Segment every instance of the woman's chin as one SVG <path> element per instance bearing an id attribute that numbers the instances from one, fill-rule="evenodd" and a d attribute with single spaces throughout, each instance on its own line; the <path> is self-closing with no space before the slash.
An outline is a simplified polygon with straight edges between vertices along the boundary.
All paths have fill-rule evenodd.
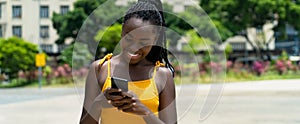
<path id="1" fill-rule="evenodd" d="M 141 60 L 141 58 L 128 58 L 130 59 L 129 64 L 136 64 L 140 62 Z"/>
<path id="2" fill-rule="evenodd" d="M 127 56 L 130 61 L 130 63 L 135 63 L 139 62 L 142 58 L 142 55 L 140 54 L 135 54 L 127 53 Z"/>
<path id="3" fill-rule="evenodd" d="M 130 64 L 135 64 L 139 63 L 142 59 L 143 58 L 141 54 L 137 54 L 123 53 L 122 57 L 123 56 L 125 60 L 126 61 Z"/>

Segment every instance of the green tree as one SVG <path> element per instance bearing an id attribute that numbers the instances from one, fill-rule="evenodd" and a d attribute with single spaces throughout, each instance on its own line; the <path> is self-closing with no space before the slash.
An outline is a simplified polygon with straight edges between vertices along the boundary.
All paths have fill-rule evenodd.
<path id="1" fill-rule="evenodd" d="M 90 15 L 98 6 L 107 1 L 108 0 L 77 0 L 74 4 L 74 10 L 79 9 L 83 9 L 85 14 L 88 15 Z"/>
<path id="2" fill-rule="evenodd" d="M 99 41 L 99 43 L 97 51 L 97 56 L 99 56 L 100 57 L 103 52 L 106 52 L 103 54 L 110 53 L 114 52 L 114 50 L 119 50 L 116 47 L 121 39 L 122 25 L 120 24 L 114 24 L 113 26 L 105 28 L 104 30 L 99 30 L 95 38 L 96 41 Z M 101 51 L 103 48 L 107 50 L 106 51 Z"/>
<path id="3" fill-rule="evenodd" d="M 223 35 L 229 37 L 232 35 L 244 35 L 250 45 L 258 52 L 260 52 L 261 48 L 257 46 L 250 42 L 249 38 L 246 33 L 246 29 L 253 27 L 258 29 L 262 28 L 265 23 L 271 22 L 278 21 L 278 26 L 274 30 L 278 31 L 283 29 L 287 23 L 293 25 L 296 29 L 300 29 L 300 23 L 298 23 L 300 16 L 300 8 L 298 0 L 261 0 L 228 0 L 224 1 L 212 0 L 201 0 L 200 5 L 208 14 L 213 20 L 218 20 L 221 24 L 223 28 L 231 32 L 231 35 Z M 219 30 L 221 35 L 225 33 L 221 31 L 223 30 Z M 267 45 L 268 41 L 264 44 Z M 218 29 L 221 27 L 217 27 Z"/>
<path id="4" fill-rule="evenodd" d="M 227 60 L 229 57 L 229 56 L 233 51 L 232 46 L 230 44 L 226 44 L 225 49 L 225 53 Z"/>
<path id="5" fill-rule="evenodd" d="M 64 49 L 59 57 L 59 58 L 61 62 L 58 64 L 67 64 L 71 66 L 72 68 L 77 69 L 78 69 L 84 66 L 88 66 L 89 65 L 91 61 L 93 61 L 91 53 L 90 53 L 86 44 L 76 43 L 78 44 L 73 44 L 69 46 L 65 49 Z M 74 49 L 75 48 L 77 49 Z"/>
<path id="6" fill-rule="evenodd" d="M 288 54 L 284 49 L 281 53 L 281 55 L 277 58 L 280 60 L 287 61 L 289 58 Z"/>
<path id="7" fill-rule="evenodd" d="M 205 51 L 209 50 L 209 47 L 207 47 L 213 44 L 213 43 L 210 39 L 201 37 L 195 30 L 190 30 L 186 32 L 186 36 L 188 40 L 187 44 L 183 46 L 183 51 L 191 53 L 195 53 L 196 55 L 199 51 L 203 50 Z"/>
<path id="8" fill-rule="evenodd" d="M 56 29 L 59 36 L 59 39 L 56 40 L 56 43 L 61 44 L 63 44 L 66 38 L 71 38 L 75 39 L 84 21 L 98 6 L 106 1 L 107 0 L 79 0 L 74 3 L 74 10 L 70 11 L 64 15 L 59 14 L 54 12 L 52 17 L 53 27 Z"/>
<path id="9" fill-rule="evenodd" d="M 231 35 L 231 32 L 224 27 L 222 23 L 218 20 L 213 19 L 209 17 L 210 16 L 206 14 L 205 11 L 195 7 L 186 7 L 186 10 L 183 12 L 178 14 L 178 16 L 184 19 L 185 19 L 186 22 L 192 25 L 192 29 L 196 29 L 200 36 L 203 37 L 208 38 L 216 43 L 217 43 L 221 40 L 223 40 L 227 38 L 226 36 Z M 219 36 L 219 34 L 216 29 L 216 27 L 221 31 L 224 33 Z"/>
<path id="10" fill-rule="evenodd" d="M 163 5 L 164 9 L 164 13 L 165 21 L 167 29 L 166 31 L 167 39 L 171 43 L 169 44 L 171 47 L 175 47 L 177 45 L 177 41 L 181 38 L 181 36 L 185 35 L 185 32 L 189 30 L 194 29 L 188 23 L 177 15 L 173 13 L 169 13 L 167 12 L 172 12 L 172 6 L 169 5 L 164 3 Z"/>
<path id="11" fill-rule="evenodd" d="M 72 68 L 72 58 L 73 54 L 74 44 L 71 44 L 71 45 L 64 49 L 61 53 L 58 58 L 59 58 L 60 62 L 59 64 L 69 64 Z"/>
<path id="12" fill-rule="evenodd" d="M 95 40 L 94 38 L 99 30 L 103 30 L 106 26 L 111 25 L 115 23 L 121 23 L 121 18 L 127 8 L 122 6 L 116 6 L 115 3 L 116 0 L 79 0 L 74 3 L 74 10 L 70 11 L 64 15 L 54 14 L 52 19 L 53 21 L 54 28 L 58 30 L 59 38 L 56 42 L 60 44 L 64 43 L 65 39 L 70 38 L 77 42 L 80 42 L 88 45 L 88 50 L 94 55 L 97 49 Z M 98 9 L 99 5 L 104 5 L 99 8 Z"/>
<path id="13" fill-rule="evenodd" d="M 53 24 L 53 27 L 56 29 L 59 36 L 59 37 L 56 41 L 56 43 L 60 44 L 64 44 L 65 39 L 70 38 L 75 39 L 79 30 L 80 30 L 81 26 L 83 22 L 86 18 L 87 17 L 83 9 L 76 9 L 73 11 L 71 11 L 64 15 L 62 15 L 55 13 L 54 12 L 52 20 Z"/>
<path id="14" fill-rule="evenodd" d="M 7 73 L 10 77 L 14 78 L 17 77 L 18 72 L 22 70 L 23 71 L 30 71 L 36 69 L 35 64 L 35 56 L 38 52 L 38 48 L 37 45 L 31 43 L 19 38 L 15 37 L 10 37 L 12 38 L 4 39 L 0 39 L 0 67 L 3 72 Z"/>

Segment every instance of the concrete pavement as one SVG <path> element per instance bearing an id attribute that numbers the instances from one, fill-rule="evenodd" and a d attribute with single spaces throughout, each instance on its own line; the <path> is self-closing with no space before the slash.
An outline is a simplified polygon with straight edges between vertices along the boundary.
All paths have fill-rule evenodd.
<path id="1" fill-rule="evenodd" d="M 48 98 L 36 100 L 32 100 L 23 102 L 19 102 L 7 104 L 0 105 L 0 114 L 1 112 L 0 120 L 1 124 L 20 124 L 18 123 L 27 124 L 77 124 L 80 116 L 81 109 L 76 95 L 68 95 L 66 96 L 61 96 L 52 98 Z"/>
<path id="2" fill-rule="evenodd" d="M 213 112 L 206 120 L 199 121 L 202 107 L 208 101 L 205 101 L 208 93 L 211 89 L 211 85 L 187 85 L 177 86 L 177 103 L 179 123 L 184 124 L 196 124 L 200 123 L 209 124 L 254 124 L 296 124 L 300 123 L 300 110 L 299 106 L 300 102 L 300 79 L 296 80 L 287 80 L 265 81 L 241 83 L 230 83 L 223 86 L 223 96 L 222 96 Z M 50 88 L 40 90 L 27 88 L 25 89 L 0 89 L 0 124 L 16 124 L 20 123 L 27 124 L 77 124 L 81 113 L 81 104 L 82 98 L 79 97 L 75 89 L 69 88 L 60 88 L 56 89 Z M 210 101 L 209 104 L 214 104 L 214 101 Z M 209 96 L 213 98 L 218 96 Z"/>

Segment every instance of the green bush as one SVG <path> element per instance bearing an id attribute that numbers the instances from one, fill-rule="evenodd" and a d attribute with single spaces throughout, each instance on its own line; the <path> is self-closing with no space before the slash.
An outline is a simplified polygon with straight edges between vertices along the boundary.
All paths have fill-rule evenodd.
<path id="1" fill-rule="evenodd" d="M 38 52 L 38 48 L 37 45 L 34 44 L 26 41 L 22 39 L 15 37 L 10 37 L 12 38 L 4 39 L 0 39 L 0 67 L 2 71 L 3 72 L 9 75 L 10 78 L 16 78 L 19 71 L 30 71 L 36 69 L 35 64 L 35 56 Z"/>
<path id="2" fill-rule="evenodd" d="M 7 88 L 20 87 L 28 85 L 32 83 L 32 82 L 25 80 L 27 79 L 20 78 L 18 79 L 12 79 L 11 82 L 10 80 L 8 84 L 4 84 L 0 82 L 0 88 Z"/>

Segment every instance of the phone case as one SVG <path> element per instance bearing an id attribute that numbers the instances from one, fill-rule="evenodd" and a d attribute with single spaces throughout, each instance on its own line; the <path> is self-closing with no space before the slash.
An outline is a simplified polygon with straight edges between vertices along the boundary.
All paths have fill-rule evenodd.
<path id="1" fill-rule="evenodd" d="M 111 84 L 112 82 L 111 86 L 112 88 L 123 89 L 121 90 L 127 92 L 128 90 L 128 81 L 125 79 L 114 77 L 111 78 Z"/>

